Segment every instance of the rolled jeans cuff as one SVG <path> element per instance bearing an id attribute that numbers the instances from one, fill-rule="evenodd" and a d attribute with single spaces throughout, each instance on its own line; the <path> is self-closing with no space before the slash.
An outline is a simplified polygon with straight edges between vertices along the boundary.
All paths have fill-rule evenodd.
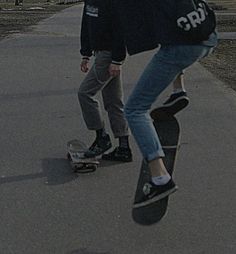
<path id="1" fill-rule="evenodd" d="M 146 162 L 149 162 L 158 158 L 162 158 L 166 156 L 165 155 L 162 149 L 160 149 L 160 150 L 154 153 L 147 155 L 145 159 Z"/>

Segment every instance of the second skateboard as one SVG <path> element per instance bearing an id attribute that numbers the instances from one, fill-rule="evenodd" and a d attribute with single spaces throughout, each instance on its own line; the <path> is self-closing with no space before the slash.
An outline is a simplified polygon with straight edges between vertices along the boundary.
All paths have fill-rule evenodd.
<path id="1" fill-rule="evenodd" d="M 99 164 L 99 161 L 95 158 L 97 157 L 91 158 L 86 158 L 84 155 L 84 154 L 87 149 L 86 145 L 81 141 L 76 139 L 73 139 L 75 140 L 68 141 L 67 146 L 68 154 L 67 152 L 67 157 L 69 160 L 72 168 L 74 172 L 82 173 L 86 173 L 95 171 L 97 168 Z"/>

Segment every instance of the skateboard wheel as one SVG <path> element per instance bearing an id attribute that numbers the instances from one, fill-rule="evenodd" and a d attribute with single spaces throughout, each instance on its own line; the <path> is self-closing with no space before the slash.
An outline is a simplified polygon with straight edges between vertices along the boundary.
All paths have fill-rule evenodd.
<path id="1" fill-rule="evenodd" d="M 96 171 L 97 169 L 97 165 L 96 165 L 92 167 L 93 171 Z"/>
<path id="2" fill-rule="evenodd" d="M 86 167 L 88 170 L 95 171 L 97 169 L 97 165 L 91 164 L 87 164 Z"/>
<path id="3" fill-rule="evenodd" d="M 81 169 L 85 167 L 86 166 L 82 163 L 80 163 L 76 165 L 77 170 L 78 169 Z"/>
<path id="4" fill-rule="evenodd" d="M 96 171 L 97 167 L 95 166 L 93 166 L 89 167 L 86 166 L 82 167 L 75 167 L 74 170 L 75 173 L 90 173 Z"/>

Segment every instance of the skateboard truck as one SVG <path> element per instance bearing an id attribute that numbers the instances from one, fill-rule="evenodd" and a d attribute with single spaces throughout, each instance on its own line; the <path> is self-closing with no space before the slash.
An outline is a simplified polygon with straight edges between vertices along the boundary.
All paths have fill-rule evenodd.
<path id="1" fill-rule="evenodd" d="M 88 149 L 84 143 L 78 140 L 75 139 L 70 141 L 67 144 L 67 148 L 68 152 L 67 154 L 67 158 L 70 162 L 72 168 L 74 172 L 81 173 L 87 173 L 96 171 L 97 168 L 99 164 L 99 161 L 95 158 L 97 157 L 90 158 L 86 158 L 84 155 L 85 151 Z"/>

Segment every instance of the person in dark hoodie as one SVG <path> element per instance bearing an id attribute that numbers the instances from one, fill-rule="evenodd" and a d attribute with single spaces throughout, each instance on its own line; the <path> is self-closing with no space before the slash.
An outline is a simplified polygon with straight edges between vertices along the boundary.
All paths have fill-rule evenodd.
<path id="1" fill-rule="evenodd" d="M 125 162 L 132 161 L 132 154 L 129 145 L 129 134 L 128 125 L 123 112 L 124 103 L 123 102 L 123 91 L 121 81 L 121 66 L 125 59 L 126 55 L 126 50 L 120 23 L 117 15 L 114 15 L 113 1 L 109 0 L 85 0 L 82 19 L 81 36 L 81 49 L 80 51 L 82 56 L 81 71 L 87 73 L 87 75 L 81 84 L 79 89 L 78 96 L 84 119 L 88 129 L 96 132 L 96 139 L 85 153 L 85 157 L 94 157 L 102 154 L 102 159 L 109 160 L 123 161 Z M 105 110 L 107 111 L 111 127 L 114 137 L 119 139 L 119 145 L 111 152 L 105 155 L 104 153 L 112 147 L 110 136 L 105 129 L 103 117 L 100 107 L 100 102 L 94 97 L 101 91 Z M 94 54 L 94 65 L 89 69 L 89 60 Z"/>
<path id="2" fill-rule="evenodd" d="M 180 30 L 175 19 L 177 10 L 180 3 L 187 4 L 191 2 L 187 0 L 183 1 L 179 0 L 144 0 L 140 1 L 132 0 L 116 0 L 116 7 L 119 11 L 125 32 L 125 41 L 129 55 L 131 55 L 148 50 L 155 49 L 160 45 L 158 52 L 153 57 L 144 70 L 134 89 L 129 97 L 124 109 L 127 120 L 132 133 L 145 160 L 148 164 L 151 172 L 151 177 L 150 182 L 145 183 L 143 187 L 143 195 L 140 199 L 135 201 L 134 208 L 136 208 L 148 205 L 173 193 L 177 190 L 177 186 L 168 172 L 163 162 L 164 153 L 161 146 L 158 135 L 156 132 L 149 114 L 152 105 L 156 100 L 162 91 L 168 87 L 176 78 L 181 75 L 182 71 L 197 61 L 211 53 L 217 42 L 217 36 L 215 30 L 215 19 L 212 23 L 209 34 L 203 38 L 199 39 L 194 36 L 189 36 Z M 197 10 L 192 12 L 186 17 L 182 17 L 178 20 L 187 31 L 192 25 L 197 26 L 202 23 L 210 12 L 207 12 L 202 1 Z"/>

